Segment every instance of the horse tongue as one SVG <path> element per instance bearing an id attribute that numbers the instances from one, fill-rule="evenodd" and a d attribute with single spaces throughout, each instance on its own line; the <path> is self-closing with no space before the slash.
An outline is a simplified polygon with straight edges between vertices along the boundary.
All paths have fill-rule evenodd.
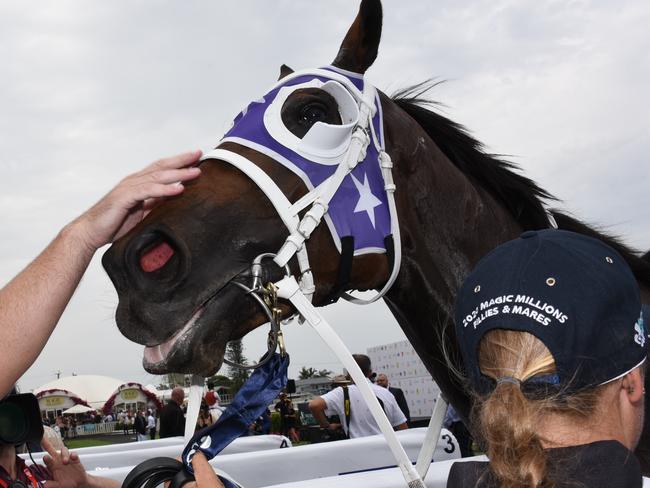
<path id="1" fill-rule="evenodd" d="M 174 254 L 174 250 L 167 242 L 161 242 L 150 249 L 140 257 L 140 265 L 142 270 L 147 273 L 155 271 L 163 267 L 171 258 Z"/>

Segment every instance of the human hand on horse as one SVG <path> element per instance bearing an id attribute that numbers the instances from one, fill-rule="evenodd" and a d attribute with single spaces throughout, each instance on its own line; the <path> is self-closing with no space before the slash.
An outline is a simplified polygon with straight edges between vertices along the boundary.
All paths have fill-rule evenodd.
<path id="1" fill-rule="evenodd" d="M 193 166 L 201 157 L 201 151 L 192 151 L 172 157 L 162 159 L 127 177 L 95 205 L 63 229 L 41 254 L 0 291 L 0 327 L 1 333 L 0 349 L 0 395 L 4 395 L 31 365 L 39 355 L 62 314 L 97 249 L 103 245 L 123 235 L 144 218 L 154 205 L 163 198 L 177 195 L 183 192 L 183 183 L 199 176 L 201 170 Z"/>
<path id="2" fill-rule="evenodd" d="M 200 175 L 201 170 L 195 166 L 202 154 L 199 149 L 159 160 L 141 170 L 126 177 L 101 200 L 78 218 L 70 225 L 76 228 L 80 241 L 93 252 L 98 248 L 121 237 L 142 220 L 161 199 L 181 194 L 184 189 L 183 182 L 194 179 Z"/>

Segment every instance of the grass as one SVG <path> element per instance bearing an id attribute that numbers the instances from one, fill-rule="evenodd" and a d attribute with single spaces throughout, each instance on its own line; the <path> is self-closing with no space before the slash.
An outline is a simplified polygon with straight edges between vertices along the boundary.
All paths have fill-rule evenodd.
<path id="1" fill-rule="evenodd" d="M 100 446 L 112 444 L 111 442 L 103 440 L 89 439 L 72 439 L 65 442 L 66 446 L 70 449 L 75 449 L 89 447 Z"/>

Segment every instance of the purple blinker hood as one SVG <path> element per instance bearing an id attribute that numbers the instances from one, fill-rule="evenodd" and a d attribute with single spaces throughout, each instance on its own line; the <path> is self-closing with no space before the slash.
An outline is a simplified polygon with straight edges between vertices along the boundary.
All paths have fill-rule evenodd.
<path id="1" fill-rule="evenodd" d="M 346 177 L 331 201 L 325 218 L 337 248 L 341 253 L 341 238 L 351 236 L 354 240 L 354 255 L 386 252 L 385 238 L 391 235 L 391 218 L 378 153 L 384 149 L 383 120 L 379 96 L 375 95 L 376 110 L 372 119 L 372 132 L 365 159 L 356 166 Z M 325 160 L 318 157 L 313 157 L 272 135 L 265 123 L 265 116 L 268 120 L 270 111 L 277 110 L 272 103 L 277 99 L 282 102 L 282 93 L 298 85 L 309 83 L 338 85 L 337 90 L 346 92 L 358 102 L 364 86 L 363 76 L 329 66 L 312 72 L 306 72 L 287 77 L 287 81 L 282 80 L 260 99 L 252 102 L 234 119 L 233 126 L 225 135 L 221 142 L 235 142 L 265 154 L 284 166 L 301 178 L 310 191 L 320 184 L 334 173 L 337 167 L 344 159 L 345 154 Z M 344 132 L 348 138 L 353 129 L 351 125 L 348 136 L 346 129 L 339 126 L 326 126 L 322 125 L 324 130 Z M 309 131 L 303 139 L 309 138 Z"/>

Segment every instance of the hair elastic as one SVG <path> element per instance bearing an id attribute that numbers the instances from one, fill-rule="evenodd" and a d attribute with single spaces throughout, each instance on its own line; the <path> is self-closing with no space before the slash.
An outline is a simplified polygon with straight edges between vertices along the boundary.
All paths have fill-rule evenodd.
<path id="1" fill-rule="evenodd" d="M 521 386 L 521 381 L 518 379 L 514 377 L 510 376 L 505 376 L 503 377 L 497 378 L 496 381 L 497 387 L 499 384 L 506 383 L 510 383 L 519 386 Z"/>

